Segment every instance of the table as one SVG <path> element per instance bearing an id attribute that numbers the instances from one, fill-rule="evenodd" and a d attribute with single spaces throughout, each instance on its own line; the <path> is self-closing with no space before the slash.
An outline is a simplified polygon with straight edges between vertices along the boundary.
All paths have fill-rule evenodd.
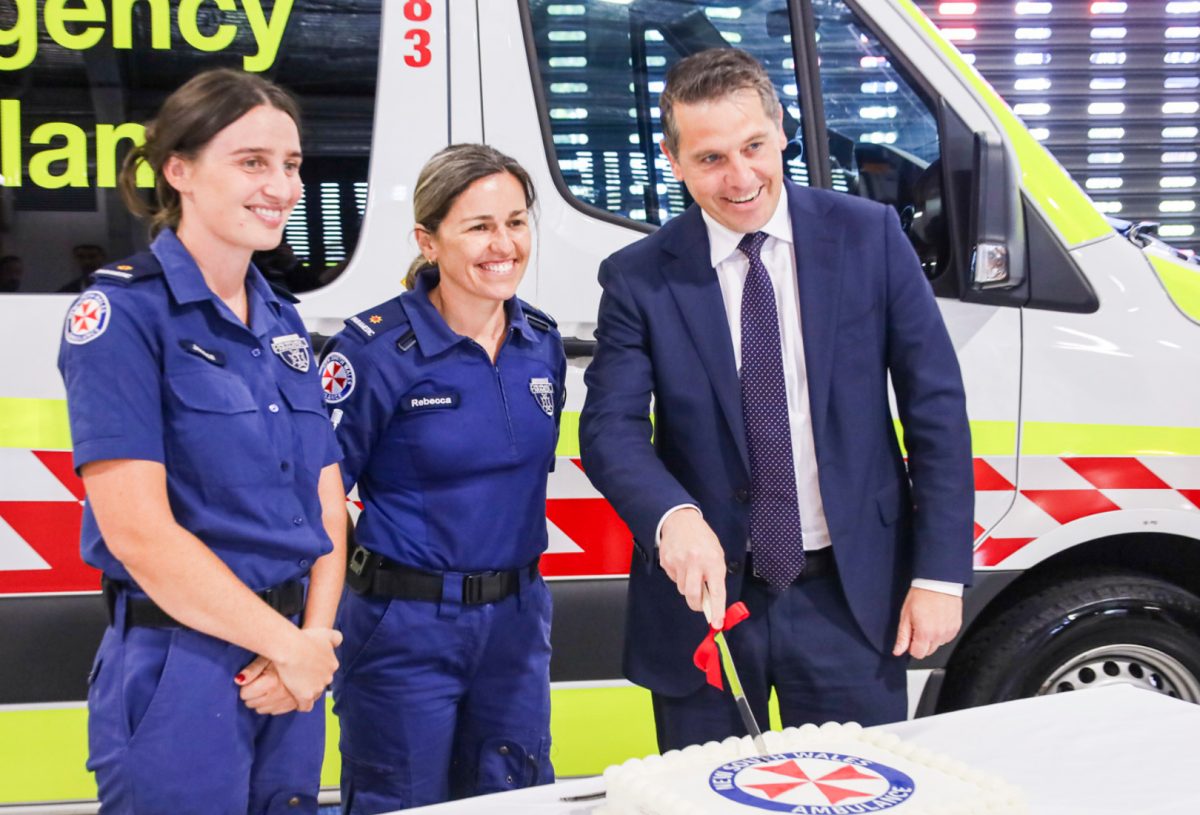
<path id="1" fill-rule="evenodd" d="M 1116 686 L 1002 703 L 883 726 L 884 730 L 1003 777 L 1024 789 L 1032 815 L 1195 815 L 1200 812 L 1200 707 L 1128 686 Z M 432 815 L 589 815 L 599 802 L 565 802 L 560 799 L 602 791 L 603 779 L 594 777 L 405 811 Z"/>

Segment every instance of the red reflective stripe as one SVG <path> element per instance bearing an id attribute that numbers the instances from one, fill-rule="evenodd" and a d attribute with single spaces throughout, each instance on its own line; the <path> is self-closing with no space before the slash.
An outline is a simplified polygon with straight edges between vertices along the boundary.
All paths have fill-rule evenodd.
<path id="1" fill-rule="evenodd" d="M 1177 491 L 1198 508 L 1200 508 L 1200 489 L 1181 489 Z"/>
<path id="2" fill-rule="evenodd" d="M 71 493 L 78 500 L 82 501 L 85 497 L 84 485 L 74 469 L 72 453 L 68 451 L 35 451 L 33 453 L 42 463 Z"/>
<path id="3" fill-rule="evenodd" d="M 1064 462 L 1098 489 L 1170 489 L 1169 485 L 1164 482 L 1136 458 L 1128 457 L 1080 457 L 1078 458 L 1061 458 Z"/>
<path id="4" fill-rule="evenodd" d="M 1083 517 L 1100 513 L 1119 510 L 1118 506 L 1097 490 L 1022 490 L 1021 494 L 1035 503 L 1048 514 L 1061 524 L 1066 524 Z"/>
<path id="5" fill-rule="evenodd" d="M 26 543 L 30 545 L 50 567 L 49 569 L 0 571 L 0 594 L 13 593 L 90 591 L 99 590 L 99 572 L 82 562 L 79 547 L 82 506 L 76 502 L 0 502 L 0 515 Z"/>
<path id="6" fill-rule="evenodd" d="M 582 552 L 545 554 L 541 561 L 541 572 L 547 576 L 595 576 L 628 574 L 632 547 L 632 534 L 608 502 L 602 498 L 587 499 L 551 499 L 547 501 L 547 518 L 581 548 Z"/>
<path id="7" fill-rule="evenodd" d="M 981 544 L 974 554 L 974 566 L 979 567 L 995 566 L 1031 542 L 1035 538 L 989 538 Z"/>
<path id="8" fill-rule="evenodd" d="M 994 468 L 981 458 L 974 458 L 974 479 L 976 491 L 1009 491 L 1014 490 L 1014 485 L 1010 482 Z"/>

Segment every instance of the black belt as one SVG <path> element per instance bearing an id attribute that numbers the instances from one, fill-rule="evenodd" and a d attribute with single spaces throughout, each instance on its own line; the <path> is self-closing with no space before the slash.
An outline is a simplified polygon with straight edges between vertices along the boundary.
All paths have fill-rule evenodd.
<path id="1" fill-rule="evenodd" d="M 186 627 L 174 619 L 149 598 L 127 595 L 126 600 L 125 615 L 126 627 L 136 626 L 158 628 Z M 300 580 L 292 580 L 258 592 L 257 596 L 286 618 L 297 615 L 304 609 L 305 597 L 305 583 Z M 128 591 L 128 585 L 102 575 L 101 582 L 110 624 L 114 622 L 117 597 L 119 592 Z"/>
<path id="2" fill-rule="evenodd" d="M 410 600 L 439 601 L 443 595 L 444 573 L 424 571 L 405 566 L 358 545 L 354 549 L 348 561 L 346 580 L 351 589 L 361 595 L 376 595 Z M 461 602 L 466 605 L 480 605 L 499 601 L 517 592 L 522 579 L 533 579 L 538 573 L 538 559 L 519 569 L 504 571 L 488 571 L 463 574 Z"/>
<path id="3" fill-rule="evenodd" d="M 805 570 L 793 581 L 798 583 L 808 579 L 819 577 L 836 572 L 836 563 L 833 556 L 832 547 L 826 547 L 816 550 L 805 551 Z M 754 574 L 752 552 L 748 552 L 746 556 L 745 568 L 747 577 L 765 583 L 766 581 Z"/>

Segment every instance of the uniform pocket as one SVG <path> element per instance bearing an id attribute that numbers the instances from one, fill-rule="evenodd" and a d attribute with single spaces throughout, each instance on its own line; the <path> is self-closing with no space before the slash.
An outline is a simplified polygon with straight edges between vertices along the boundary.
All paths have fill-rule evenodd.
<path id="1" fill-rule="evenodd" d="M 340 617 L 337 627 L 342 633 L 344 638 L 339 655 L 341 666 L 338 672 L 347 677 L 368 652 L 372 644 L 379 636 L 385 620 L 394 602 L 388 599 L 375 597 L 363 597 L 347 592 L 342 601 Z"/>
<path id="2" fill-rule="evenodd" d="M 246 383 L 235 375 L 217 370 L 190 373 L 186 376 L 167 376 L 166 384 L 178 403 L 167 417 L 169 428 L 166 439 L 169 469 L 179 468 L 202 478 L 205 483 L 227 486 L 246 485 L 261 482 L 267 475 L 264 462 L 273 457 L 268 454 L 265 428 L 256 402 Z"/>
<path id="3" fill-rule="evenodd" d="M 303 458 L 297 464 L 317 473 L 322 467 L 326 453 L 332 443 L 329 437 L 332 432 L 327 409 L 317 380 L 309 377 L 297 378 L 290 377 L 278 383 L 279 389 L 291 411 L 293 426 L 293 441 Z"/>
<path id="4" fill-rule="evenodd" d="M 896 481 L 887 485 L 877 492 L 875 497 L 881 521 L 886 527 L 895 523 L 902 513 L 903 509 L 903 503 L 907 498 L 907 491 L 902 488 L 901 482 Z"/>
<path id="5" fill-rule="evenodd" d="M 147 720 L 156 710 L 169 702 L 164 700 L 170 677 L 169 672 L 180 628 L 168 631 L 156 629 L 132 629 L 127 635 L 122 687 L 127 731 L 132 744 Z M 133 645 L 131 640 L 149 640 Z"/>

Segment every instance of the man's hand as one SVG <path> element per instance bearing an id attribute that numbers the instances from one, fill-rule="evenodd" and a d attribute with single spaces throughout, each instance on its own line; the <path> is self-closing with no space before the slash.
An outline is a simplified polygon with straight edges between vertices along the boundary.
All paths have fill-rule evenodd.
<path id="1" fill-rule="evenodd" d="M 907 652 L 918 660 L 927 657 L 956 636 L 962 624 L 962 597 L 925 589 L 910 588 L 902 609 L 897 638 L 892 655 L 899 656 Z"/>
<path id="2" fill-rule="evenodd" d="M 674 511 L 663 524 L 658 549 L 658 559 L 664 570 L 675 583 L 680 594 L 684 595 L 689 609 L 702 612 L 702 589 L 707 584 L 712 610 L 712 627 L 721 630 L 726 606 L 725 578 L 726 574 L 726 562 L 723 550 L 716 536 L 698 511 L 689 507 Z"/>
<path id="3" fill-rule="evenodd" d="M 249 708 L 262 715 L 279 715 L 291 712 L 298 708 L 297 702 L 283 685 L 273 664 L 266 657 L 259 656 L 241 670 L 234 681 L 241 687 L 240 697 Z"/>
<path id="4" fill-rule="evenodd" d="M 274 664 L 279 679 L 286 690 L 295 700 L 299 711 L 307 713 L 324 693 L 338 665 L 334 650 L 342 642 L 342 635 L 336 630 L 325 628 L 306 628 L 297 630 L 284 655 L 275 659 Z"/>

